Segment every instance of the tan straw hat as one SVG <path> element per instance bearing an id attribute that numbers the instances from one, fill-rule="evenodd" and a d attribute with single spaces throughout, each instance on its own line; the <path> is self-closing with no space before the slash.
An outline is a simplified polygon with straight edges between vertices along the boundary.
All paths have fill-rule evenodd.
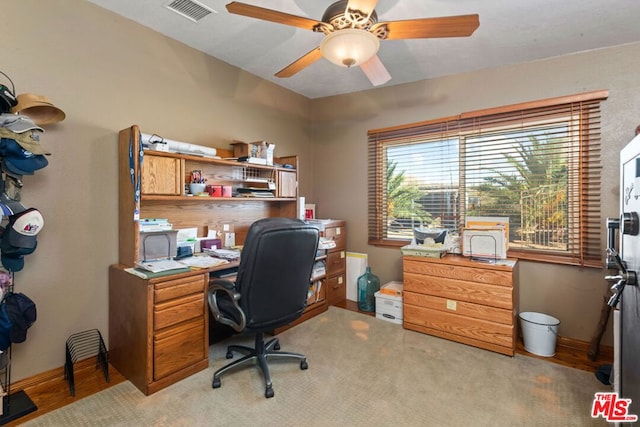
<path id="1" fill-rule="evenodd" d="M 64 120 L 66 116 L 64 112 L 53 104 L 50 99 L 42 95 L 38 95 L 30 93 L 25 93 L 17 96 L 18 103 L 12 110 L 13 113 L 19 113 L 27 116 L 33 120 L 38 125 L 45 125 L 55 123 Z"/>

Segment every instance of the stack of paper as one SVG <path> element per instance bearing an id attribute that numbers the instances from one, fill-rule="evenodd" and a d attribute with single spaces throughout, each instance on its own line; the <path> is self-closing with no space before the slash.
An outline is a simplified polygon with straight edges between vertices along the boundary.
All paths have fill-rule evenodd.
<path id="1" fill-rule="evenodd" d="M 169 259 L 161 259 L 163 260 L 145 261 L 136 263 L 136 267 L 155 273 L 167 271 L 177 269 L 184 269 L 185 265 L 177 261 Z"/>
<path id="2" fill-rule="evenodd" d="M 240 251 L 236 250 L 226 249 L 209 249 L 205 252 L 213 257 L 220 258 L 225 260 L 232 261 L 236 260 L 240 258 Z"/>

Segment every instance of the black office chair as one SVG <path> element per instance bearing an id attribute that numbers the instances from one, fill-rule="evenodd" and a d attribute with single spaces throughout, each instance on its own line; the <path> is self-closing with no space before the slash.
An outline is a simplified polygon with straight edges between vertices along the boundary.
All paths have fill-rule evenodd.
<path id="1" fill-rule="evenodd" d="M 281 348 L 276 337 L 264 343 L 264 333 L 289 324 L 302 314 L 306 306 L 309 286 L 319 238 L 319 229 L 296 219 L 284 218 L 265 218 L 255 222 L 250 226 L 241 255 L 236 282 L 222 279 L 211 279 L 208 293 L 209 307 L 216 321 L 230 326 L 238 332 L 255 333 L 255 348 L 231 345 L 227 349 L 226 359 L 231 359 L 235 350 L 246 355 L 214 372 L 212 387 L 217 388 L 221 386 L 220 376 L 233 369 L 257 364 L 263 374 L 266 384 L 265 397 L 274 397 L 271 378 L 267 361 L 273 359 L 288 359 L 299 360 L 301 369 L 308 369 L 306 358 L 303 354 L 277 351 Z"/>

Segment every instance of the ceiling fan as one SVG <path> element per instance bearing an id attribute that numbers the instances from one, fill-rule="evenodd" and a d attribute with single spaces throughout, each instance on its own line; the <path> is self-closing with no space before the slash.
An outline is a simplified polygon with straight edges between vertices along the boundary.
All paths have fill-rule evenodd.
<path id="1" fill-rule="evenodd" d="M 275 74 L 278 78 L 290 77 L 323 57 L 340 66 L 346 67 L 359 66 L 374 86 L 381 85 L 392 78 L 377 55 L 380 40 L 456 37 L 468 37 L 479 27 L 479 18 L 478 14 L 431 18 L 423 18 L 399 21 L 379 22 L 375 8 L 378 0 L 340 0 L 330 5 L 324 13 L 320 21 L 239 2 L 232 2 L 226 5 L 227 10 L 231 13 L 324 33 L 325 37 L 318 46 Z"/>

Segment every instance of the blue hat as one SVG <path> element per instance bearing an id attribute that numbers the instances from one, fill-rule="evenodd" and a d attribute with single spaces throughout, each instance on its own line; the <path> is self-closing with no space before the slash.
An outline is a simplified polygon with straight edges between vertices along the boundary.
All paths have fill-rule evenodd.
<path id="1" fill-rule="evenodd" d="M 6 309 L 6 304 L 3 302 L 0 306 L 0 351 L 4 351 L 11 345 L 11 341 L 10 336 L 12 324 Z"/>
<path id="2" fill-rule="evenodd" d="M 31 299 L 22 293 L 9 293 L 5 298 L 3 305 L 10 321 L 11 325 L 9 336 L 11 342 L 16 343 L 20 343 L 26 341 L 27 329 L 36 321 L 37 317 L 36 305 Z"/>
<path id="3" fill-rule="evenodd" d="M 30 208 L 22 212 L 9 216 L 9 222 L 2 233 L 2 237 L 0 241 L 0 260 L 3 266 L 9 271 L 14 272 L 22 270 L 24 266 L 24 260 L 23 256 L 33 253 L 37 246 L 37 242 L 36 237 L 43 227 L 44 223 L 42 216 L 38 210 L 34 208 Z"/>
<path id="4" fill-rule="evenodd" d="M 12 173 L 20 175 L 33 175 L 35 171 L 43 168 L 48 165 L 48 161 L 44 155 L 35 154 L 25 149 L 13 139 L 7 138 L 0 138 L 0 155 L 2 158 L 2 164 L 6 169 Z"/>

